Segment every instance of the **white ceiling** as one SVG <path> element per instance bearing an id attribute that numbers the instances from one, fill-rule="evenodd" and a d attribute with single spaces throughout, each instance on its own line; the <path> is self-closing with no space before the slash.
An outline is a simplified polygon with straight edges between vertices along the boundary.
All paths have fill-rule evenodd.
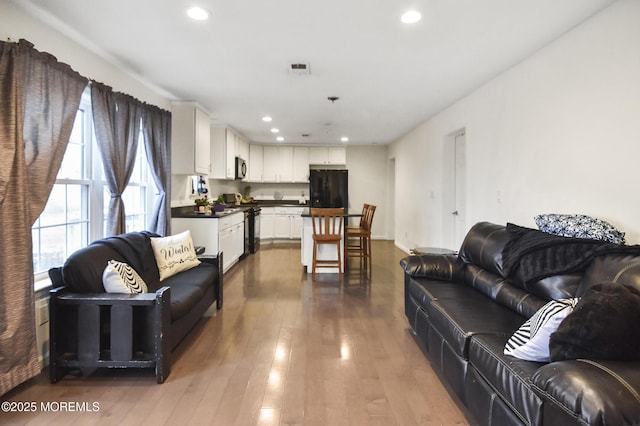
<path id="1" fill-rule="evenodd" d="M 276 126 L 287 143 L 337 144 L 341 136 L 348 136 L 351 144 L 388 144 L 425 120 L 590 17 L 615 0 L 247 0 L 13 0 L 19 5 L 84 44 L 96 46 L 98 53 L 138 76 L 148 84 L 161 89 L 172 99 L 197 101 L 211 113 L 213 123 L 229 125 L 253 142 L 275 143 L 275 136 L 269 129 Z M 185 16 L 186 8 L 196 3 L 212 12 L 211 20 L 196 23 Z M 423 19 L 415 25 L 401 24 L 400 13 L 414 7 L 422 13 Z M 289 70 L 290 63 L 309 63 L 311 72 L 308 76 L 292 75 Z M 261 121 L 264 114 L 274 117 L 271 125 Z M 329 96 L 340 97 L 334 104 L 327 100 Z"/>

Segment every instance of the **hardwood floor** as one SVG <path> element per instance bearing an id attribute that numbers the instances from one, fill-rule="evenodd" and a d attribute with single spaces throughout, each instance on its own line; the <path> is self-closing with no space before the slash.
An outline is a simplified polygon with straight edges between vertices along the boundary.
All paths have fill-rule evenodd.
<path id="1" fill-rule="evenodd" d="M 68 376 L 51 386 L 44 374 L 13 390 L 1 399 L 16 402 L 35 402 L 36 410 L 31 413 L 0 413 L 0 424 L 31 425 L 105 424 L 113 425 L 464 425 L 470 422 L 443 386 L 409 333 L 403 309 L 403 278 L 398 261 L 406 256 L 389 241 L 374 241 L 372 279 L 360 277 L 357 260 L 352 262 L 341 284 L 336 274 L 319 274 L 315 283 L 302 271 L 299 244 L 266 245 L 225 274 L 225 297 L 223 309 L 216 313 L 213 309 L 176 349 L 172 373 L 164 384 L 157 385 L 152 371 L 107 370 L 85 377 Z M 91 412 L 68 412 L 60 409 L 60 402 L 71 402 L 99 410 Z"/>

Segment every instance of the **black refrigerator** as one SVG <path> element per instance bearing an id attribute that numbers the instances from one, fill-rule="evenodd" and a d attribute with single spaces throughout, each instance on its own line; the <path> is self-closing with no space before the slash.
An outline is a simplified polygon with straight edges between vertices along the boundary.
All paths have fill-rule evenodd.
<path id="1" fill-rule="evenodd" d="M 329 208 L 342 207 L 348 210 L 348 170 L 324 169 L 310 169 L 310 188 L 309 190 L 311 207 L 320 207 Z"/>

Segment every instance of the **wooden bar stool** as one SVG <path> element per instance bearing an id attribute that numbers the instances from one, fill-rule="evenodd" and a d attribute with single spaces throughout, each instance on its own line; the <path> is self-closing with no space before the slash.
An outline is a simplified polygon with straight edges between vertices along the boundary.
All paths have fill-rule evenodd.
<path id="1" fill-rule="evenodd" d="M 312 280 L 315 280 L 317 268 L 338 268 L 339 274 L 343 274 L 341 249 L 342 241 L 344 208 L 311 208 L 311 216 L 313 231 L 313 250 L 312 273 Z M 335 259 L 318 259 L 318 247 L 321 245 L 336 245 L 337 255 Z"/>
<path id="2" fill-rule="evenodd" d="M 347 226 L 345 233 L 345 238 L 344 261 L 346 267 L 348 257 L 355 257 L 360 258 L 360 266 L 366 266 L 369 272 L 371 271 L 371 228 L 376 206 L 365 203 L 363 207 L 363 215 L 361 218 L 359 226 Z"/>

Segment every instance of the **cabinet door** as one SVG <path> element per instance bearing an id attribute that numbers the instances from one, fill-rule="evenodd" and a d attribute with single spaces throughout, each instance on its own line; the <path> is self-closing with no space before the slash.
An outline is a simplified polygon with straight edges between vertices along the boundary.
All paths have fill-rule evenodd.
<path id="1" fill-rule="evenodd" d="M 249 150 L 249 180 L 253 182 L 261 182 L 263 179 L 263 146 L 259 145 L 250 145 Z"/>
<path id="2" fill-rule="evenodd" d="M 309 148 L 305 147 L 293 147 L 293 182 L 309 182 Z"/>
<path id="3" fill-rule="evenodd" d="M 328 158 L 329 164 L 342 165 L 346 165 L 346 148 L 342 147 L 329 147 L 328 150 Z"/>
<path id="4" fill-rule="evenodd" d="M 210 120 L 208 115 L 203 111 L 196 107 L 195 112 L 195 172 L 207 175 L 211 172 L 210 153 Z"/>
<path id="5" fill-rule="evenodd" d="M 219 232 L 219 245 L 220 249 L 223 253 L 223 272 L 227 270 L 233 263 L 236 259 L 234 257 L 234 249 L 233 234 L 232 229 L 227 229 Z"/>
<path id="6" fill-rule="evenodd" d="M 278 160 L 278 147 L 270 146 L 265 146 L 263 153 L 263 182 L 277 182 L 277 178 L 279 173 L 278 169 L 279 165 Z"/>
<path id="7" fill-rule="evenodd" d="M 293 162 L 293 151 L 292 147 L 278 147 L 278 169 L 279 171 L 277 179 L 278 182 L 293 182 L 293 172 L 292 168 Z"/>
<path id="8" fill-rule="evenodd" d="M 226 169 L 225 175 L 226 179 L 235 179 L 235 159 L 236 153 L 235 148 L 236 146 L 235 135 L 230 129 L 226 129 Z"/>
<path id="9" fill-rule="evenodd" d="M 292 239 L 301 239 L 302 237 L 303 219 L 301 215 L 294 215 L 292 216 L 291 217 L 291 229 L 290 234 Z"/>
<path id="10" fill-rule="evenodd" d="M 210 133 L 211 153 L 210 159 L 212 171 L 210 177 L 217 179 L 226 179 L 226 129 L 222 127 L 211 127 Z"/>
<path id="11" fill-rule="evenodd" d="M 262 213 L 260 216 L 260 239 L 270 239 L 274 238 L 274 219 L 273 208 L 262 208 Z"/>
<path id="12" fill-rule="evenodd" d="M 275 215 L 274 232 L 274 238 L 283 239 L 287 239 L 291 238 L 291 227 L 290 222 L 292 217 L 288 215 Z"/>
<path id="13" fill-rule="evenodd" d="M 328 149 L 325 147 L 309 147 L 309 164 L 328 164 Z"/>

